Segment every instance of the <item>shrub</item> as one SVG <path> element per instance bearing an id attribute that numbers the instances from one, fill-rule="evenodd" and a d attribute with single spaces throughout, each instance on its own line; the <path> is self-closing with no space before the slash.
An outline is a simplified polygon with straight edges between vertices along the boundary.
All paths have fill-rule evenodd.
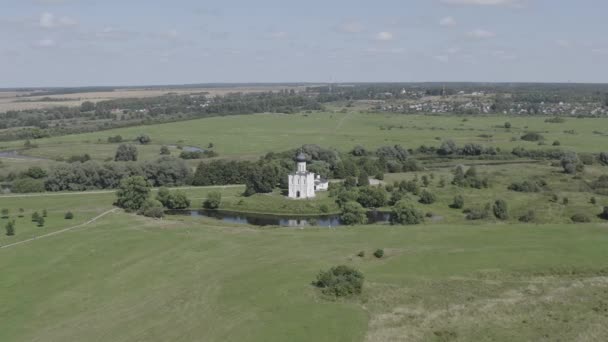
<path id="1" fill-rule="evenodd" d="M 519 217 L 519 221 L 522 222 L 526 222 L 526 223 L 535 221 L 536 219 L 536 215 L 534 211 L 532 210 L 530 210 L 523 215 Z"/>
<path id="2" fill-rule="evenodd" d="M 9 213 L 10 213 L 9 209 L 5 208 L 4 207 L 1 211 L 1 215 L 3 219 L 5 219 L 9 217 Z"/>
<path id="3" fill-rule="evenodd" d="M 5 225 L 6 235 L 9 236 L 14 236 L 15 234 L 15 221 L 13 220 L 10 221 L 6 223 L 8 224 Z"/>
<path id="4" fill-rule="evenodd" d="M 377 258 L 382 258 L 384 255 L 384 250 L 382 249 L 378 249 L 372 254 Z"/>
<path id="5" fill-rule="evenodd" d="M 566 154 L 562 157 L 560 161 L 561 165 L 563 168 L 565 173 L 570 174 L 574 174 L 577 172 L 583 171 L 584 167 L 583 163 L 579 160 L 578 155 L 575 153 L 571 152 Z"/>
<path id="6" fill-rule="evenodd" d="M 572 221 L 576 223 L 586 223 L 591 222 L 591 220 L 587 215 L 580 213 L 576 213 L 578 214 L 574 214 L 571 218 Z"/>
<path id="7" fill-rule="evenodd" d="M 599 162 L 604 165 L 608 165 L 608 152 L 601 152 L 598 157 Z"/>
<path id="8" fill-rule="evenodd" d="M 39 213 L 38 212 L 34 212 L 31 216 L 32 223 L 33 222 L 37 222 L 40 217 L 41 217 Z"/>
<path id="9" fill-rule="evenodd" d="M 123 140 L 122 136 L 118 135 L 114 136 L 112 136 L 107 138 L 108 143 L 121 143 Z"/>
<path id="10" fill-rule="evenodd" d="M 424 215 L 405 200 L 401 200 L 396 203 L 393 208 L 390 217 L 390 221 L 392 225 L 396 224 L 413 225 L 418 224 L 424 221 Z"/>
<path id="11" fill-rule="evenodd" d="M 369 178 L 368 174 L 365 172 L 363 171 L 359 174 L 357 184 L 359 187 L 368 186 L 370 185 Z"/>
<path id="12" fill-rule="evenodd" d="M 114 160 L 117 161 L 137 161 L 138 153 L 137 149 L 134 145 L 121 144 L 117 149 Z"/>
<path id="13" fill-rule="evenodd" d="M 521 136 L 521 140 L 528 141 L 539 141 L 544 140 L 544 138 L 542 134 L 535 132 L 529 132 Z"/>
<path id="14" fill-rule="evenodd" d="M 343 297 L 361 294 L 363 288 L 364 278 L 363 274 L 351 267 L 342 265 L 341 266 L 332 267 L 332 268 L 326 271 L 321 271 L 317 276 L 317 280 L 313 282 L 313 285 L 322 289 L 323 294 L 339 297 Z"/>
<path id="15" fill-rule="evenodd" d="M 595 197 L 591 197 L 590 199 L 590 203 L 593 204 L 597 204 L 597 201 Z"/>
<path id="16" fill-rule="evenodd" d="M 357 200 L 363 207 L 368 208 L 376 208 L 381 207 L 386 205 L 387 201 L 387 195 L 385 189 L 382 187 L 376 187 L 368 186 L 366 187 L 360 188 Z"/>
<path id="17" fill-rule="evenodd" d="M 366 224 L 367 220 L 366 210 L 357 202 L 349 201 L 344 204 L 342 208 L 342 212 L 340 216 L 340 220 L 346 225 Z"/>
<path id="18" fill-rule="evenodd" d="M 603 209 L 602 214 L 601 212 L 599 216 L 601 219 L 608 220 L 608 206 L 605 206 Z"/>
<path id="19" fill-rule="evenodd" d="M 464 206 L 464 199 L 462 195 L 456 195 L 453 200 L 453 202 L 450 206 L 451 208 L 456 209 L 462 209 Z"/>
<path id="20" fill-rule="evenodd" d="M 11 187 L 11 191 L 15 193 L 39 193 L 45 191 L 45 183 L 43 179 L 36 179 L 28 177 L 24 177 L 26 178 L 21 178 L 14 180 Z"/>
<path id="21" fill-rule="evenodd" d="M 527 180 L 520 183 L 515 182 L 510 185 L 509 185 L 508 189 L 513 191 L 522 192 L 526 192 L 530 193 L 535 192 L 539 192 L 542 190 L 542 186 L 546 185 L 547 184 L 543 181 L 533 181 Z"/>
<path id="22" fill-rule="evenodd" d="M 39 227 L 43 227 L 45 223 L 45 221 L 44 217 L 40 216 L 39 218 L 38 216 L 37 225 Z"/>
<path id="23" fill-rule="evenodd" d="M 561 145 L 560 141 L 556 140 L 552 143 L 552 146 L 559 146 Z"/>
<path id="24" fill-rule="evenodd" d="M 47 211 L 48 210 L 44 209 L 42 211 L 42 217 L 45 217 L 45 219 L 48 215 Z"/>
<path id="25" fill-rule="evenodd" d="M 493 210 L 495 217 L 501 220 L 505 220 L 508 219 L 508 211 L 507 204 L 504 200 L 498 199 L 500 200 L 496 200 L 493 206 Z"/>
<path id="26" fill-rule="evenodd" d="M 209 193 L 207 197 L 203 203 L 203 207 L 207 209 L 218 209 L 220 206 L 222 197 L 221 192 L 215 191 Z"/>
<path id="27" fill-rule="evenodd" d="M 146 135 L 147 134 L 143 134 L 136 137 L 135 141 L 136 141 L 143 145 L 149 144 L 151 141 L 151 140 L 150 136 Z"/>
<path id="28" fill-rule="evenodd" d="M 74 214 L 70 211 L 69 211 L 65 213 L 64 218 L 65 219 L 70 220 L 74 218 Z"/>
<path id="29" fill-rule="evenodd" d="M 436 200 L 436 196 L 432 193 L 428 191 L 424 190 L 421 194 L 420 197 L 419 202 L 423 204 L 431 204 L 435 202 Z"/>
<path id="30" fill-rule="evenodd" d="M 160 151 L 160 155 L 170 155 L 171 153 L 168 147 L 163 145 L 162 147 L 161 145 Z"/>
<path id="31" fill-rule="evenodd" d="M 319 207 L 319 211 L 323 213 L 328 213 L 329 211 L 329 207 L 325 204 L 321 204 Z"/>
<path id="32" fill-rule="evenodd" d="M 504 124 L 504 128 L 508 129 L 512 127 L 511 123 L 509 122 L 505 122 Z"/>
<path id="33" fill-rule="evenodd" d="M 19 212 L 18 217 L 20 217 L 20 218 L 24 217 L 24 212 L 26 211 L 22 208 L 19 208 Z"/>
<path id="34" fill-rule="evenodd" d="M 138 214 L 148 217 L 155 218 L 160 218 L 164 217 L 164 212 L 163 205 L 157 200 L 152 199 L 148 198 L 145 201 L 139 209 Z"/>
<path id="35" fill-rule="evenodd" d="M 568 197 L 564 197 L 562 200 L 562 204 L 564 205 L 568 205 L 569 203 L 569 199 Z"/>
<path id="36" fill-rule="evenodd" d="M 489 218 L 491 207 L 489 203 L 485 205 L 483 209 L 478 208 L 470 209 L 465 210 L 467 220 L 478 220 L 485 219 Z"/>
<path id="37" fill-rule="evenodd" d="M 363 251 L 361 251 L 357 253 L 357 256 L 362 258 L 365 257 L 365 252 Z"/>
<path id="38" fill-rule="evenodd" d="M 46 177 L 47 176 L 47 172 L 40 167 L 36 166 L 32 166 L 27 169 L 23 174 L 24 176 L 29 177 L 35 179 L 41 179 Z"/>

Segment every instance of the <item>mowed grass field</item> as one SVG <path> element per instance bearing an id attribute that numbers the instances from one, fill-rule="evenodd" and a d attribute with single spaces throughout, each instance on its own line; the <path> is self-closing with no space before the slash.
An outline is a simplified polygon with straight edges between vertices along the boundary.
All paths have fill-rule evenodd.
<path id="1" fill-rule="evenodd" d="M 218 117 L 164 124 L 128 128 L 35 140 L 39 147 L 25 151 L 27 155 L 52 159 L 76 154 L 89 153 L 94 159 L 101 160 L 113 157 L 118 144 L 106 144 L 107 138 L 118 134 L 127 139 L 133 139 L 140 134 L 149 134 L 152 138 L 152 144 L 138 148 L 143 159 L 157 157 L 161 145 L 181 144 L 205 148 L 211 141 L 221 157 L 240 158 L 253 158 L 271 151 L 281 151 L 307 144 L 316 144 L 348 151 L 356 145 L 362 145 L 370 149 L 386 145 L 400 144 L 408 148 L 416 148 L 421 145 L 438 146 L 443 139 L 452 139 L 461 145 L 468 143 L 477 143 L 487 146 L 494 146 L 509 151 L 514 147 L 520 146 L 531 149 L 550 148 L 554 140 L 560 141 L 561 148 L 579 152 L 603 152 L 608 144 L 608 118 L 586 119 L 567 118 L 564 123 L 545 123 L 546 117 L 478 116 L 437 116 L 355 112 L 344 113 L 330 112 L 303 114 L 261 114 Z M 542 132 L 546 139 L 546 145 L 540 146 L 535 142 L 520 141 L 519 137 L 529 131 Z M 23 141 L 0 144 L 0 149 L 22 148 Z M 508 121 L 512 124 L 512 129 L 506 129 L 502 126 Z"/>
<path id="2" fill-rule="evenodd" d="M 298 230 L 227 225 L 219 221 L 186 217 L 153 220 L 117 211 L 81 228 L 0 250 L 0 341 L 419 341 L 602 341 L 608 339 L 608 225 L 602 223 L 534 225 L 479 225 L 367 226 L 338 229 L 310 229 Z M 366 278 L 362 297 L 335 301 L 322 297 L 310 284 L 319 270 L 343 263 L 360 269 Z M 111 208 L 111 193 L 54 196 L 28 197 L 29 208 L 48 206 L 50 221 L 62 221 L 54 215 L 73 209 L 77 217 Z M 20 207 L 15 198 L 0 197 L 0 207 Z M 191 197 L 203 198 L 209 189 L 188 190 Z M 1 240 L 2 245 L 28 231 L 18 224 L 16 237 Z M 377 259 L 371 255 L 377 247 L 385 250 L 385 258 Z M 355 256 L 365 250 L 365 258 Z"/>

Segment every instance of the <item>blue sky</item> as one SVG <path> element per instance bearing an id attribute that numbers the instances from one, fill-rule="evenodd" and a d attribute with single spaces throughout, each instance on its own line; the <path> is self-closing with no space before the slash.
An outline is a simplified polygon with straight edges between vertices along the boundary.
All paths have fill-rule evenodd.
<path id="1" fill-rule="evenodd" d="M 575 82 L 608 82 L 608 0 L 430 0 L 322 1 L 228 0 L 218 1 L 170 0 L 0 0 L 0 87 L 171 84 L 222 82 L 344 82 L 394 81 Z"/>

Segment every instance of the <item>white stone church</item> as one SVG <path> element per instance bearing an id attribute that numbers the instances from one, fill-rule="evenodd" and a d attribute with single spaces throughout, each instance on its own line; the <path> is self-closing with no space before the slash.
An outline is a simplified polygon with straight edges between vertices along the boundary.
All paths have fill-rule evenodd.
<path id="1" fill-rule="evenodd" d="M 289 189 L 288 198 L 299 199 L 314 198 L 316 191 L 328 191 L 328 181 L 313 173 L 306 170 L 306 156 L 300 152 L 296 158 L 297 166 L 296 172 L 291 174 L 288 177 Z"/>

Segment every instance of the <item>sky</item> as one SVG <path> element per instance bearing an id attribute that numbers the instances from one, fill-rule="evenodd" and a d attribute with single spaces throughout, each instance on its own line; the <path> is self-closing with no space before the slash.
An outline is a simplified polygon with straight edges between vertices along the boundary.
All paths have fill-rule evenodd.
<path id="1" fill-rule="evenodd" d="M 608 82 L 608 0 L 308 0 L 304 1 L 250 0 L 194 1 L 189 0 L 0 0 L 0 88 L 46 86 L 146 85 L 161 84 L 273 82 L 514 82 Z"/>

